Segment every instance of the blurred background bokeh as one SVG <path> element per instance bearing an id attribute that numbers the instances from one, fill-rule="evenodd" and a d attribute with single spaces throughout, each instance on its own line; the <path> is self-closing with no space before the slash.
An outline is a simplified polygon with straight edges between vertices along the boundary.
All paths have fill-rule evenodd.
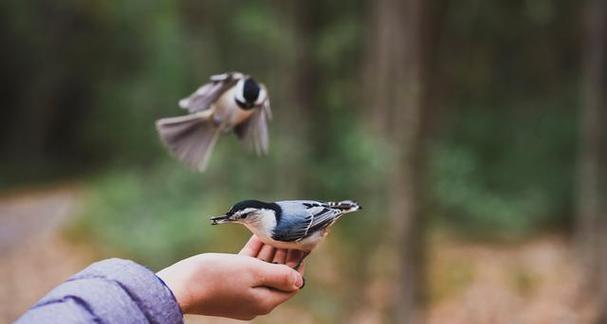
<path id="1" fill-rule="evenodd" d="M 505 1 L 460 0 L 294 1 L 207 1 L 191 0 L 83 1 L 5 0 L 0 3 L 0 100 L 3 108 L 0 139 L 0 323 L 13 320 L 45 292 L 92 261 L 108 257 L 130 258 L 156 270 L 187 256 L 207 251 L 236 252 L 250 234 L 240 226 L 211 227 L 207 220 L 241 199 L 357 199 L 365 209 L 341 219 L 324 244 L 307 260 L 307 287 L 296 297 L 257 323 L 350 323 L 605 323 L 607 319 L 607 113 L 605 109 L 606 5 L 604 1 L 527 0 Z M 206 81 L 211 74 L 242 70 L 268 85 L 274 113 L 269 156 L 260 158 L 242 151 L 235 137 L 221 138 L 205 174 L 192 173 L 165 153 L 154 130 L 155 119 L 182 114 L 176 103 Z M 200 317 L 187 317 L 191 323 L 231 322 Z"/>

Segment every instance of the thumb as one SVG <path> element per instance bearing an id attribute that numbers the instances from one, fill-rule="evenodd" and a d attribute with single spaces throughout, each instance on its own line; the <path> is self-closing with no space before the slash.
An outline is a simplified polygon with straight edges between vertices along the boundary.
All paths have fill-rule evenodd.
<path id="1" fill-rule="evenodd" d="M 268 263 L 266 262 L 260 261 L 256 274 L 256 283 L 260 286 L 264 286 L 287 292 L 292 292 L 298 290 L 303 284 L 303 279 L 300 273 L 285 265 Z"/>

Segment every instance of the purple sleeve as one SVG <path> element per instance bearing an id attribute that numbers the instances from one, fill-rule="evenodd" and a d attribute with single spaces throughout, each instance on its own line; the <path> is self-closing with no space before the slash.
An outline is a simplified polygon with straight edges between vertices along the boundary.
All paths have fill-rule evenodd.
<path id="1" fill-rule="evenodd" d="M 50 292 L 39 301 L 19 319 L 16 323 L 183 323 L 183 317 L 178 305 L 172 293 L 164 283 L 151 271 L 146 268 L 131 261 L 118 259 L 109 259 L 92 264 L 81 272 L 73 276 Z"/>

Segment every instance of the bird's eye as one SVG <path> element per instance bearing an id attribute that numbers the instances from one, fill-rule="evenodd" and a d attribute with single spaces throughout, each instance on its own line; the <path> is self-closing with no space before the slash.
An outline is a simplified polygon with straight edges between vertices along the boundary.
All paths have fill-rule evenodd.
<path id="1" fill-rule="evenodd" d="M 243 219 L 247 218 L 247 216 L 251 213 L 245 213 L 241 215 L 240 218 Z"/>

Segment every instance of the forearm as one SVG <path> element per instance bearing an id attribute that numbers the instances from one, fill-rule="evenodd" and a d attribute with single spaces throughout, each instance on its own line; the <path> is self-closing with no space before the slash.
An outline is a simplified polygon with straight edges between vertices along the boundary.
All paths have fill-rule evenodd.
<path id="1" fill-rule="evenodd" d="M 183 319 L 181 312 L 171 292 L 154 273 L 142 266 L 130 261 L 117 259 L 111 259 L 95 263 L 51 291 L 19 319 L 17 323 L 64 323 L 87 322 L 120 323 L 118 322 L 182 323 Z"/>

